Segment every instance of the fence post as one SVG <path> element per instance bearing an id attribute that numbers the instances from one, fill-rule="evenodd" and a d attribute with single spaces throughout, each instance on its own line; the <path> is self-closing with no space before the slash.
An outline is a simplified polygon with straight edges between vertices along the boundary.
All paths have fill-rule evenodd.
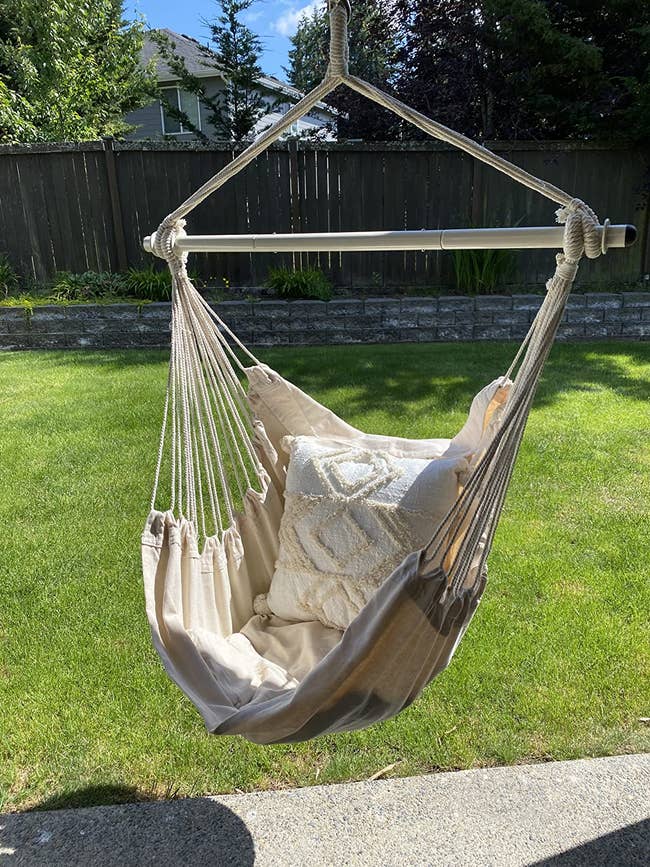
<path id="1" fill-rule="evenodd" d="M 114 141 L 112 137 L 105 137 L 103 140 L 108 186 L 111 204 L 112 221 L 116 247 L 118 271 L 127 271 L 128 265 L 125 237 L 117 176 L 114 146 Z"/>

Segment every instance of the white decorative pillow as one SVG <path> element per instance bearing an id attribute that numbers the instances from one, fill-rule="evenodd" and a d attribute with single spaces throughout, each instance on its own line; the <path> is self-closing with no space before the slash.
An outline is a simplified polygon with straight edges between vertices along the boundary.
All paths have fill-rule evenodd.
<path id="1" fill-rule="evenodd" d="M 468 470 L 465 458 L 431 460 L 397 457 L 385 451 L 356 447 L 352 444 L 307 436 L 284 438 L 290 454 L 285 496 L 286 503 L 280 529 L 280 551 L 268 597 L 257 597 L 255 607 L 259 613 L 267 610 L 284 619 L 298 621 L 319 620 L 326 626 L 345 629 L 404 558 L 427 543 L 459 493 L 459 477 Z"/>

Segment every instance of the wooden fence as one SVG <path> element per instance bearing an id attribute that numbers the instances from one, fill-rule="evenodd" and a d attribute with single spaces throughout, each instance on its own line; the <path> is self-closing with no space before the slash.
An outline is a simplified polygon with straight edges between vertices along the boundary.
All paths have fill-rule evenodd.
<path id="1" fill-rule="evenodd" d="M 337 231 L 515 225 L 547 225 L 554 222 L 554 204 L 444 144 L 422 143 L 279 144 L 264 154 L 190 215 L 189 230 L 194 234 L 256 232 Z M 140 242 L 187 195 L 234 157 L 228 147 L 156 143 L 93 142 L 80 144 L 0 146 L 0 247 L 20 273 L 43 280 L 58 271 L 115 271 L 151 262 Z M 578 143 L 520 143 L 495 145 L 495 149 L 516 163 L 590 203 L 602 218 L 637 224 L 641 239 L 631 251 L 613 251 L 603 260 L 581 267 L 582 281 L 614 284 L 635 281 L 650 271 L 648 161 L 640 151 Z M 451 253 L 406 253 L 303 254 L 294 261 L 290 255 L 195 255 L 190 268 L 218 283 L 226 278 L 232 286 L 262 286 L 271 265 L 312 264 L 323 267 L 336 285 L 355 288 L 442 287 L 454 284 Z M 512 283 L 539 286 L 554 266 L 549 250 L 520 253 Z"/>

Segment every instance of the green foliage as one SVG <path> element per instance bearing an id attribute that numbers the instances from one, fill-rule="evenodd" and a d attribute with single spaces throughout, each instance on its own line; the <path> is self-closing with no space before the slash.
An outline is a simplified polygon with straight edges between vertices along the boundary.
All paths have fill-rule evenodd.
<path id="1" fill-rule="evenodd" d="M 132 268 L 127 273 L 123 283 L 124 291 L 128 296 L 143 300 L 158 301 L 170 301 L 172 292 L 171 274 L 168 268 L 158 269 L 152 263 L 148 267 L 139 269 Z"/>
<path id="2" fill-rule="evenodd" d="M 308 299 L 329 300 L 332 296 L 332 285 L 320 269 L 310 269 L 296 270 L 283 267 L 269 269 L 267 284 L 279 297 L 289 299 Z"/>
<path id="3" fill-rule="evenodd" d="M 515 269 L 516 261 L 515 254 L 509 250 L 454 250 L 453 255 L 454 270 L 457 290 L 463 294 L 494 294 L 512 275 Z"/>
<path id="4" fill-rule="evenodd" d="M 392 90 L 398 55 L 398 29 L 389 0 L 355 0 L 349 27 L 350 67 L 354 74 L 384 89 Z M 301 17 L 295 34 L 291 39 L 292 47 L 289 53 L 289 66 L 286 72 L 290 83 L 302 91 L 308 91 L 318 84 L 327 71 L 329 44 L 329 20 L 326 3 Z M 372 140 L 385 140 L 397 137 L 400 124 L 395 116 L 347 88 L 339 88 L 325 99 L 338 111 L 337 130 L 340 138 Z"/>
<path id="5" fill-rule="evenodd" d="M 124 290 L 124 276 L 107 272 L 94 272 L 90 271 L 82 273 L 58 272 L 51 288 L 50 299 L 58 303 L 91 301 L 104 298 L 108 296 L 119 296 Z"/>
<path id="6" fill-rule="evenodd" d="M 39 0 L 5 0 L 0 9 L 0 142 L 58 141 L 95 139 L 108 135 L 118 136 L 129 130 L 123 115 L 150 101 L 156 85 L 151 70 L 142 68 L 140 56 L 143 39 L 143 25 L 138 21 L 125 21 L 122 0 L 54 0 L 45 4 Z"/>
<path id="7" fill-rule="evenodd" d="M 394 0 L 395 9 L 403 26 L 398 88 L 402 97 L 429 115 L 469 135 L 490 139 L 597 137 L 642 139 L 650 124 L 650 4 L 623 0 L 599 0 L 585 5 L 584 0 L 551 3 L 546 0 L 485 0 L 469 3 L 458 0 Z"/>
<path id="8" fill-rule="evenodd" d="M 5 254 L 0 254 L 0 295 L 9 296 L 16 292 L 19 287 L 19 277 Z"/>
<path id="9" fill-rule="evenodd" d="M 214 74 L 225 77 L 226 86 L 215 95 L 208 95 L 201 79 L 189 72 L 182 56 L 176 52 L 176 44 L 162 31 L 154 31 L 151 36 L 165 60 L 179 80 L 179 84 L 184 92 L 196 95 L 207 112 L 207 122 L 216 129 L 216 138 L 241 143 L 251 138 L 259 121 L 269 110 L 257 83 L 263 72 L 258 62 L 262 51 L 261 39 L 242 21 L 241 17 L 253 4 L 253 0 L 217 0 L 220 13 L 214 21 L 208 23 L 210 31 L 210 46 L 198 46 L 204 54 L 203 65 L 214 70 Z M 161 92 L 159 96 L 169 114 L 203 140 L 208 138 L 192 121 L 184 111 L 169 103 Z"/>

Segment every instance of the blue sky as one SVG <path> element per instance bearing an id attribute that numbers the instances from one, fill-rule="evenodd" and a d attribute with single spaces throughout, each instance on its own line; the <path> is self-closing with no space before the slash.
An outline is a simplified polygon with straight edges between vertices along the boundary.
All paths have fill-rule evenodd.
<path id="1" fill-rule="evenodd" d="M 287 54 L 290 47 L 289 38 L 295 31 L 300 15 L 316 6 L 320 6 L 325 0 L 257 0 L 243 17 L 247 24 L 261 37 L 265 50 L 260 63 L 264 72 L 286 79 L 282 67 L 287 65 Z M 180 3 L 176 0 L 127 0 L 127 14 L 141 13 L 149 27 L 168 27 L 173 30 L 205 41 L 207 33 L 203 20 L 216 17 L 218 7 L 214 0 L 184 0 Z"/>

